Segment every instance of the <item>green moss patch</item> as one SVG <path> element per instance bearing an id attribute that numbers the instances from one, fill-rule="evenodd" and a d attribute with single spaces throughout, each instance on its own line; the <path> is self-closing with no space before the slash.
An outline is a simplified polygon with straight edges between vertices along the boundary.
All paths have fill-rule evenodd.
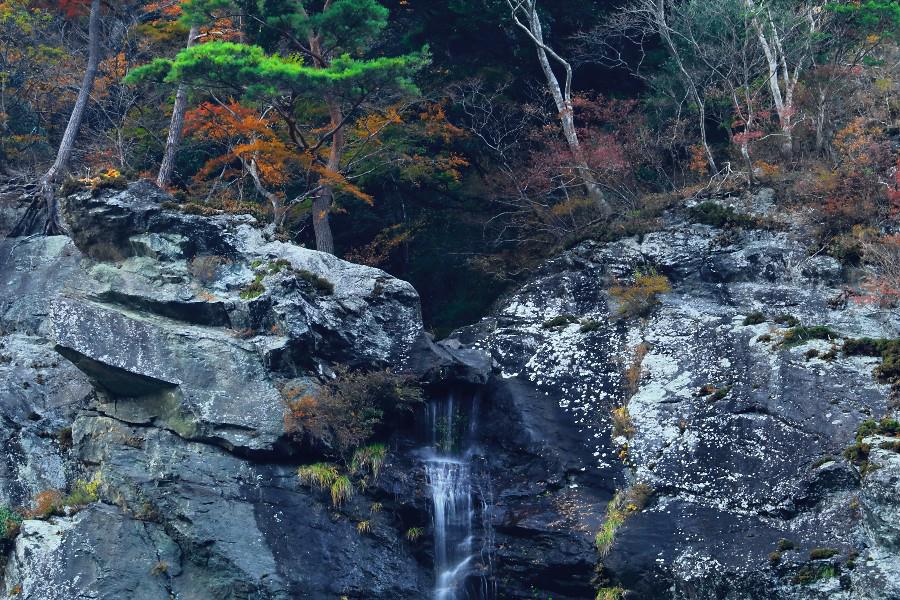
<path id="1" fill-rule="evenodd" d="M 327 280 L 307 270 L 297 270 L 297 276 L 308 283 L 319 293 L 326 295 L 330 295 L 334 293 L 334 284 Z"/>
<path id="2" fill-rule="evenodd" d="M 798 325 L 790 329 L 785 333 L 782 344 L 786 347 L 793 347 L 815 339 L 830 340 L 839 339 L 840 335 L 826 326 L 800 326 Z"/>
<path id="3" fill-rule="evenodd" d="M 265 274 L 258 273 L 253 281 L 240 291 L 239 296 L 242 300 L 251 300 L 260 296 L 264 293 L 266 288 L 262 283 L 262 280 Z"/>
<path id="4" fill-rule="evenodd" d="M 760 227 L 759 222 L 751 216 L 739 213 L 732 208 L 723 206 L 714 202 L 703 202 L 691 208 L 689 211 L 690 218 L 695 222 L 721 228 L 729 227 L 754 228 Z"/>
<path id="5" fill-rule="evenodd" d="M 900 339 L 884 339 L 860 338 L 858 339 L 849 339 L 844 342 L 843 350 L 846 355 L 856 355 L 880 357 L 883 362 L 874 370 L 874 375 L 883 382 L 894 383 L 900 382 Z"/>
<path id="6" fill-rule="evenodd" d="M 578 319 L 574 315 L 568 314 L 564 314 L 552 318 L 546 321 L 542 324 L 542 328 L 546 329 L 550 329 L 565 326 L 569 324 L 578 322 Z"/>
<path id="7" fill-rule="evenodd" d="M 766 322 L 766 315 L 759 311 L 753 311 L 746 316 L 743 321 L 743 326 L 757 325 Z"/>

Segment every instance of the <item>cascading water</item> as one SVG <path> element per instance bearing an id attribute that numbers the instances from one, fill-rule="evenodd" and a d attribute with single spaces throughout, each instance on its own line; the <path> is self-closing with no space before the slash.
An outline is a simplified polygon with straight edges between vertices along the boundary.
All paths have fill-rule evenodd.
<path id="1" fill-rule="evenodd" d="M 492 536 L 490 525 L 490 493 L 484 477 L 473 475 L 472 462 L 475 452 L 475 436 L 477 425 L 478 397 L 468 393 L 462 402 L 452 390 L 445 397 L 431 402 L 428 407 L 427 420 L 429 446 L 424 453 L 425 474 L 431 497 L 434 535 L 435 573 L 435 600 L 492 600 L 495 596 L 493 582 L 490 575 L 490 543 Z M 476 504 L 476 493 L 481 502 Z"/>

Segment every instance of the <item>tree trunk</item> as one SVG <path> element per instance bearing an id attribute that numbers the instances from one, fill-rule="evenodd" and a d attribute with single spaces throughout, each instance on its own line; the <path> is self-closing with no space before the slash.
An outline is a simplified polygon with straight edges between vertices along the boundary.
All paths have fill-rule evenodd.
<path id="1" fill-rule="evenodd" d="M 316 247 L 318 251 L 334 254 L 334 245 L 332 232 L 330 224 L 330 213 L 334 196 L 334 185 L 325 183 L 314 199 L 312 208 L 313 226 L 316 239 Z M 343 126 L 339 125 L 343 122 L 343 116 L 340 106 L 330 97 L 327 101 L 331 121 L 330 125 L 333 130 L 330 152 L 326 168 L 330 171 L 337 173 L 340 171 L 340 162 L 343 154 L 345 139 Z"/>
<path id="2" fill-rule="evenodd" d="M 705 105 L 694 80 L 683 64 L 680 53 L 670 34 L 670 28 L 667 21 L 664 0 L 657 0 L 655 6 L 654 27 L 665 42 L 697 107 L 698 113 L 698 123 L 702 146 L 706 155 L 708 165 L 713 176 L 718 170 L 707 138 L 706 125 Z"/>
<path id="3" fill-rule="evenodd" d="M 329 186 L 323 186 L 314 199 L 312 204 L 313 218 L 313 226 L 316 242 L 316 250 L 334 255 L 334 245 L 332 232 L 330 224 L 330 215 L 331 205 L 333 198 L 333 189 Z"/>
<path id="4" fill-rule="evenodd" d="M 188 89 L 186 85 L 180 84 L 177 90 L 164 154 L 156 182 L 161 189 L 169 185 L 174 168 L 176 155 L 181 143 L 187 102 Z M 190 28 L 186 47 L 191 49 L 199 31 L 199 27 L 195 25 Z"/>
<path id="5" fill-rule="evenodd" d="M 571 86 L 572 70 L 570 65 L 553 51 L 553 58 L 562 65 L 566 72 L 566 80 L 564 89 L 560 84 L 558 79 L 552 68 L 548 55 L 548 49 L 544 42 L 542 27 L 536 7 L 536 0 L 527 0 L 525 8 L 527 19 L 527 25 L 521 23 L 516 16 L 517 8 L 512 3 L 513 16 L 518 26 L 527 32 L 535 45 L 540 64 L 558 112 L 564 137 L 573 156 L 576 170 L 588 196 L 604 216 L 610 216 L 612 209 L 585 159 L 574 122 L 574 112 L 571 95 Z"/>
<path id="6" fill-rule="evenodd" d="M 44 234 L 51 235 L 64 233 L 65 229 L 59 212 L 58 201 L 55 195 L 54 183 L 67 168 L 91 93 L 99 66 L 100 42 L 100 14 L 101 4 L 100 0 L 92 0 L 89 19 L 88 61 L 81 87 L 53 164 L 40 180 L 41 192 L 46 208 L 46 222 L 44 226 Z"/>

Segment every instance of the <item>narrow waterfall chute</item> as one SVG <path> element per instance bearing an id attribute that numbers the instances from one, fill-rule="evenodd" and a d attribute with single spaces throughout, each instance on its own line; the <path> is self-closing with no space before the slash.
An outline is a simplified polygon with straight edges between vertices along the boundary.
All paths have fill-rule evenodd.
<path id="1" fill-rule="evenodd" d="M 431 499 L 434 534 L 435 583 L 434 600 L 492 600 L 496 594 L 490 572 L 493 534 L 491 530 L 491 498 L 489 483 L 484 475 L 473 473 L 473 459 L 477 454 L 476 436 L 479 397 L 472 393 L 463 394 L 450 392 L 428 405 L 426 438 L 430 445 L 425 449 L 423 457 L 426 480 Z"/>

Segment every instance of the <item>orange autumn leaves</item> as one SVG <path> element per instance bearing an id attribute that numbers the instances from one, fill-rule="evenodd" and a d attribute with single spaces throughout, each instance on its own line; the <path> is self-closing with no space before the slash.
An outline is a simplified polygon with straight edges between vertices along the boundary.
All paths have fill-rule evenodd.
<path id="1" fill-rule="evenodd" d="M 318 152 L 300 151 L 281 137 L 277 122 L 267 113 L 261 114 L 253 109 L 232 101 L 224 104 L 204 103 L 186 114 L 185 131 L 194 138 L 216 142 L 226 149 L 224 153 L 207 161 L 194 178 L 198 181 L 222 173 L 236 175 L 254 163 L 262 182 L 276 193 L 283 196 L 285 188 L 303 179 L 317 186 L 329 185 L 340 191 L 371 204 L 372 197 L 350 182 L 340 173 L 324 166 L 327 147 L 323 146 Z"/>
<path id="2" fill-rule="evenodd" d="M 230 100 L 226 102 L 205 102 L 186 114 L 185 133 L 198 142 L 211 143 L 218 154 L 207 161 L 194 177 L 196 184 L 216 177 L 231 179 L 247 176 L 253 166 L 265 187 L 285 200 L 289 191 L 292 197 L 301 197 L 320 187 L 330 187 L 339 193 L 372 205 L 374 198 L 351 180 L 344 166 L 339 170 L 327 168 L 329 144 L 325 143 L 305 149 L 293 142 L 274 109 L 261 110 Z M 426 157 L 413 150 L 420 144 L 409 143 L 408 136 L 413 135 L 431 139 L 440 144 L 448 144 L 451 139 L 464 135 L 462 131 L 450 125 L 440 104 L 427 104 L 409 112 L 413 118 L 406 121 L 400 107 L 394 106 L 381 111 L 368 113 L 355 120 L 347 129 L 349 162 L 361 154 L 376 156 L 381 152 L 388 153 L 400 151 L 396 162 L 403 164 L 405 177 L 414 183 L 418 179 L 435 177 L 437 172 L 457 182 L 461 176 L 460 170 L 469 164 L 462 156 L 452 153 Z M 329 126 L 309 128 L 305 133 L 317 137 L 328 133 Z M 404 150 L 398 139 L 410 144 L 409 150 Z M 399 144 L 401 148 L 387 147 Z"/>

